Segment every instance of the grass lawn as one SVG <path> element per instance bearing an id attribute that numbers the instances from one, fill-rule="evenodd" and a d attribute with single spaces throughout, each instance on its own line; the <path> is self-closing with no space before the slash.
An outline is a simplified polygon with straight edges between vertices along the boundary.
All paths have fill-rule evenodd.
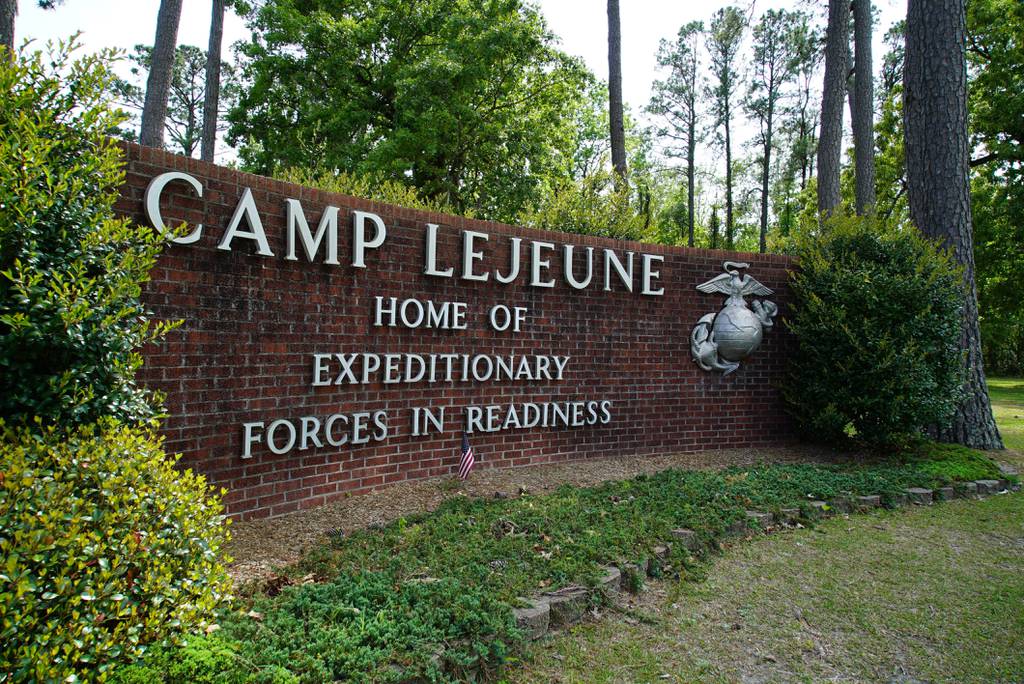
<path id="1" fill-rule="evenodd" d="M 988 382 L 994 413 L 1006 447 L 1024 453 L 1024 378 L 989 378 Z M 1024 466 L 1024 454 L 1017 454 L 1017 462 Z"/>
<path id="2" fill-rule="evenodd" d="M 655 583 L 634 610 L 610 615 L 538 645 L 525 666 L 509 674 L 512 682 L 889 682 L 901 675 L 934 682 L 1020 682 L 1024 674 L 1024 495 L 1007 495 L 980 501 L 958 501 L 938 506 L 828 520 L 820 526 L 740 544 L 706 564 L 704 581 Z"/>
<path id="3" fill-rule="evenodd" d="M 509 682 L 794 682 L 843 681 L 1024 682 L 1024 496 L 1016 495 L 826 521 L 821 526 L 737 545 L 700 568 L 705 580 L 657 583 L 633 606 L 536 645 L 523 666 L 509 673 Z M 1004 440 L 1010 452 L 996 456 L 1024 467 L 1024 378 L 989 378 L 993 408 Z"/>

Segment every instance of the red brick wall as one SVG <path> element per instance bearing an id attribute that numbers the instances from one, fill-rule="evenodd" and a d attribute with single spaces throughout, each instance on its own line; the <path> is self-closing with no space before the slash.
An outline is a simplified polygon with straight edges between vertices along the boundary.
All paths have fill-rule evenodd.
<path id="1" fill-rule="evenodd" d="M 699 317 L 722 307 L 722 296 L 699 293 L 694 286 L 722 272 L 724 259 L 749 261 L 752 275 L 772 289 L 783 312 L 787 297 L 787 257 L 676 248 L 541 231 L 402 208 L 297 186 L 134 145 L 126 145 L 129 170 L 117 210 L 144 224 L 143 193 L 152 177 L 172 169 L 199 178 L 205 189 L 202 200 L 180 181 L 167 186 L 161 206 L 166 222 L 204 223 L 204 235 L 197 244 L 170 246 L 154 270 L 143 297 L 157 318 L 185 320 L 161 345 L 146 349 L 141 382 L 167 393 L 167 449 L 183 453 L 183 464 L 205 474 L 213 485 L 227 487 L 227 510 L 240 519 L 282 514 L 399 481 L 449 475 L 458 468 L 464 406 L 574 400 L 612 400 L 610 424 L 594 426 L 520 429 L 470 435 L 480 468 L 518 466 L 623 454 L 651 455 L 725 447 L 764 446 L 790 437 L 777 388 L 789 341 L 781 324 L 768 332 L 760 349 L 728 377 L 701 371 L 690 358 L 689 333 Z M 515 354 L 570 355 L 563 381 L 312 386 L 312 354 L 333 352 Z M 529 240 L 602 248 L 663 255 L 660 283 L 666 294 L 654 297 L 627 291 L 613 279 L 613 291 L 571 289 L 562 279 L 559 249 L 550 254 L 555 288 L 543 289 L 527 285 Z M 251 459 L 241 459 L 244 422 L 358 411 L 388 411 L 389 438 L 359 446 L 312 448 L 279 456 L 258 444 Z M 512 285 L 423 276 L 425 223 L 440 224 L 439 261 L 459 270 L 460 234 L 464 228 L 489 233 L 484 264 L 508 272 L 508 235 L 524 239 L 524 271 Z M 339 206 L 339 266 L 297 261 L 285 261 L 285 198 L 299 199 L 314 231 L 325 205 Z M 374 296 L 468 302 L 467 331 L 375 327 L 372 322 Z M 233 252 L 215 249 L 246 186 L 252 189 L 274 257 L 255 256 L 248 240 L 235 240 Z M 384 247 L 369 251 L 364 270 L 350 266 L 351 225 L 348 210 L 372 211 L 383 218 L 389 233 Z M 448 406 L 443 434 L 412 438 L 408 413 L 413 406 Z M 520 334 L 492 331 L 485 312 L 497 303 L 530 308 L 527 323 Z M 595 280 L 604 272 L 595 257 Z"/>

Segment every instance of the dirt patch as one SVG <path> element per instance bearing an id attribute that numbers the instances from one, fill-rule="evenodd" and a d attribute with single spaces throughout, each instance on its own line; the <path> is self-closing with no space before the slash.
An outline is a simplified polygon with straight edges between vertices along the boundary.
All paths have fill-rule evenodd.
<path id="1" fill-rule="evenodd" d="M 670 468 L 707 469 L 768 463 L 819 462 L 844 462 L 864 455 L 842 454 L 816 447 L 795 446 L 759 449 L 731 449 L 652 457 L 623 456 L 508 469 L 483 469 L 474 471 L 466 482 L 448 478 L 397 484 L 371 493 L 348 497 L 318 508 L 269 519 L 234 523 L 231 527 L 233 537 L 226 550 L 233 561 L 228 569 L 237 583 L 267 578 L 275 568 L 297 561 L 305 549 L 320 542 L 329 534 L 341 531 L 346 533 L 373 525 L 386 523 L 403 516 L 436 509 L 444 500 L 457 496 L 489 497 L 519 495 L 521 488 L 535 494 L 553 490 L 563 484 L 591 486 L 610 480 L 628 479 L 644 473 L 653 473 Z"/>

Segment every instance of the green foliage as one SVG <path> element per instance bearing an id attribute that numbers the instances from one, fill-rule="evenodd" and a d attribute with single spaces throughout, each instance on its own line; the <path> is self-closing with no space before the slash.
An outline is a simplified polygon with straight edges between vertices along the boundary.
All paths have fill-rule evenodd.
<path id="1" fill-rule="evenodd" d="M 972 180 L 972 205 L 974 220 L 974 239 L 981 329 L 986 372 L 1017 375 L 1024 374 L 1024 299 L 1021 292 L 1021 280 L 1024 267 L 1024 177 L 1018 182 L 1009 182 L 999 164 L 989 164 L 977 172 Z"/>
<path id="2" fill-rule="evenodd" d="M 180 646 L 174 647 L 159 645 L 146 654 L 145 663 L 116 669 L 110 679 L 111 684 L 155 684 L 166 682 L 197 684 L 244 684 L 247 679 L 243 663 L 238 656 L 239 645 L 215 633 L 211 636 L 199 635 L 188 637 Z M 268 670 L 258 680 L 270 684 L 292 684 L 298 680 L 286 672 Z"/>
<path id="3" fill-rule="evenodd" d="M 996 463 L 982 452 L 959 445 L 928 442 L 920 447 L 908 458 L 908 462 L 913 464 L 921 471 L 929 474 L 946 484 L 962 481 L 969 481 L 981 479 L 999 479 L 1003 477 Z"/>
<path id="4" fill-rule="evenodd" d="M 392 574 L 355 571 L 325 584 L 309 584 L 287 589 L 279 599 L 259 599 L 252 608 L 263 616 L 259 621 L 240 614 L 224 626 L 225 632 L 240 640 L 246 660 L 287 669 L 304 682 L 355 680 L 402 682 L 418 676 L 427 681 L 461 679 L 467 671 L 477 666 L 498 663 L 504 660 L 514 636 L 514 624 L 509 607 L 451 578 L 399 578 Z M 298 653 L 295 644 L 303 644 Z"/>
<path id="5" fill-rule="evenodd" d="M 798 245 L 799 270 L 793 274 L 794 311 L 786 323 L 799 341 L 783 391 L 792 413 L 806 434 L 827 442 L 841 443 L 849 433 L 870 444 L 891 444 L 916 438 L 926 426 L 942 422 L 955 408 L 961 387 L 959 336 L 962 306 L 962 278 L 947 255 L 914 231 L 887 230 L 866 219 L 836 218 L 821 234 Z"/>
<path id="6" fill-rule="evenodd" d="M 280 180 L 332 192 L 428 211 L 455 214 L 455 208 L 440 200 L 423 199 L 414 188 L 397 181 L 382 179 L 376 179 L 345 172 L 333 172 L 310 169 L 295 168 L 286 170 L 276 175 Z M 472 212 L 463 212 L 467 216 L 472 217 Z"/>
<path id="7" fill-rule="evenodd" d="M 0 554 L 0 670 L 17 682 L 75 681 L 79 678 L 102 678 L 111 664 L 138 656 L 146 646 L 205 625 L 225 599 L 231 583 L 217 556 L 225 537 L 219 502 L 207 500 L 205 479 L 188 471 L 179 473 L 162 449 L 162 441 L 151 429 L 124 426 L 106 418 L 97 424 L 67 431 L 35 425 L 32 429 L 0 426 Z"/>
<path id="8" fill-rule="evenodd" d="M 122 119 L 107 106 L 112 79 L 108 52 L 71 61 L 72 44 L 62 44 L 47 53 L 22 54 L 11 60 L 0 60 L 0 418 L 20 422 L 36 416 L 61 425 L 86 424 L 106 415 L 133 421 L 154 415 L 153 396 L 134 384 L 134 373 L 142 363 L 136 349 L 161 335 L 169 326 L 149 324 L 138 296 L 164 240 L 153 232 L 113 218 L 112 210 L 123 175 L 119 148 L 108 136 Z"/>
<path id="9" fill-rule="evenodd" d="M 635 210 L 632 203 L 632 188 L 626 185 L 617 191 L 614 186 L 613 175 L 611 171 L 599 171 L 579 181 L 568 181 L 560 185 L 541 201 L 539 207 L 526 212 L 519 218 L 523 224 L 530 227 L 581 234 L 597 235 L 619 239 L 642 240 L 648 237 L 648 232 L 644 224 L 644 217 Z"/>
<path id="10" fill-rule="evenodd" d="M 1017 0 L 971 0 L 967 5 L 968 42 L 967 53 L 971 74 L 969 93 L 970 122 L 975 144 L 984 146 L 985 150 L 1003 163 L 1010 163 L 1010 173 L 1018 182 L 1024 178 L 1024 99 L 1020 96 L 1024 88 L 1024 5 Z"/>
<path id="11" fill-rule="evenodd" d="M 504 661 L 517 637 L 510 607 L 452 579 L 415 578 L 403 579 L 387 573 L 357 572 L 324 584 L 308 584 L 287 588 L 278 598 L 263 597 L 255 601 L 250 610 L 225 615 L 215 639 L 195 637 L 185 647 L 157 649 L 139 664 L 117 670 L 111 680 L 116 684 L 318 684 L 331 681 L 407 682 L 412 681 L 463 681 L 467 673 L 481 667 L 484 671 Z"/>
<path id="12" fill-rule="evenodd" d="M 243 45 L 243 77 L 249 82 L 231 116 L 230 138 L 237 144 L 245 167 L 268 174 L 283 168 L 311 166 L 388 179 L 415 187 L 423 197 L 448 203 L 460 213 L 471 210 L 478 216 L 509 221 L 534 202 L 548 178 L 564 178 L 573 161 L 574 111 L 583 104 L 588 75 L 579 62 L 558 50 L 538 11 L 520 0 L 401 0 L 338 2 L 326 0 L 276 0 L 258 3 L 249 18 L 254 40 Z"/>

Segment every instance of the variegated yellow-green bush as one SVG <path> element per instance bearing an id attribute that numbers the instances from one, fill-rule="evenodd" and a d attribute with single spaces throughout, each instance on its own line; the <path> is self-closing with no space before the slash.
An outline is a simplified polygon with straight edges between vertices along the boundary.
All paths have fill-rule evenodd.
<path id="1" fill-rule="evenodd" d="M 203 477 L 174 469 L 175 459 L 164 454 L 161 440 L 150 427 L 129 427 L 108 419 L 64 433 L 56 428 L 11 428 L 0 423 L 0 672 L 0 681 L 30 682 L 103 681 L 111 663 L 131 660 L 144 652 L 147 646 L 205 626 L 227 597 L 231 584 L 218 556 L 227 535 L 218 500 L 209 498 Z"/>

